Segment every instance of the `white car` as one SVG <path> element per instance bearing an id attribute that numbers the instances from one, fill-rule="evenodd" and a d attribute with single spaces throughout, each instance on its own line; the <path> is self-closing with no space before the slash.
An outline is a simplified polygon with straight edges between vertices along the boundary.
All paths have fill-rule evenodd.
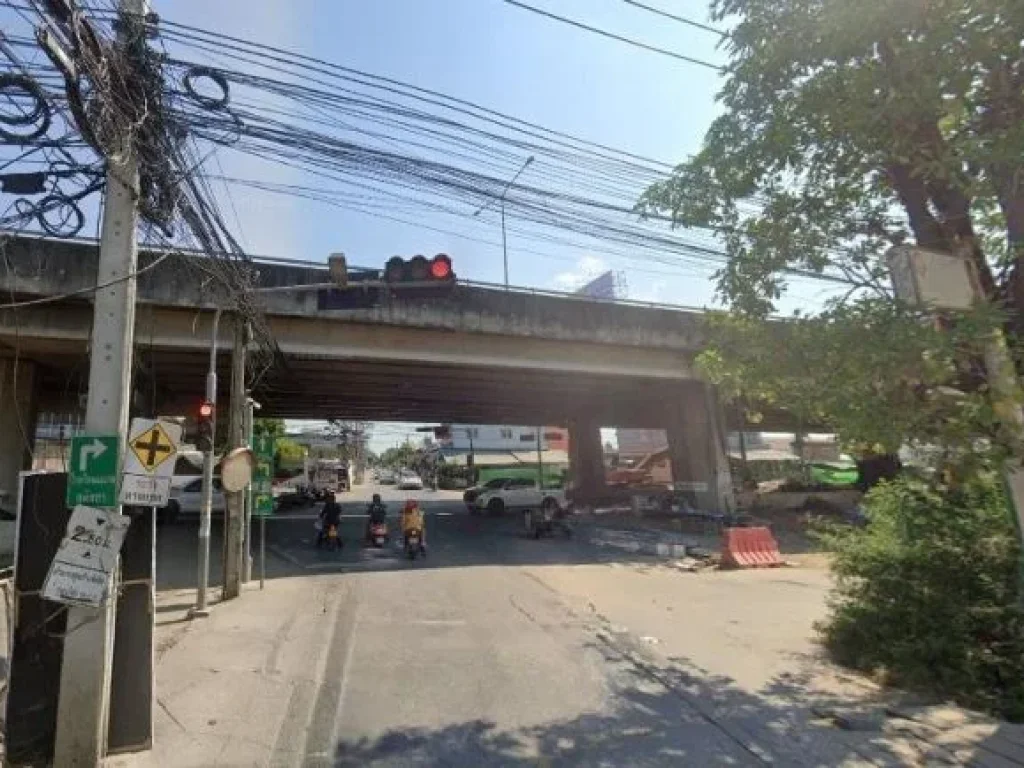
<path id="1" fill-rule="evenodd" d="M 170 497 L 168 504 L 160 510 L 160 518 L 165 522 L 172 523 L 181 515 L 199 515 L 201 511 L 202 499 L 202 476 L 188 476 L 174 476 L 172 479 Z M 216 477 L 213 480 L 213 489 L 211 509 L 214 514 L 222 514 L 226 508 L 220 479 Z"/>
<path id="2" fill-rule="evenodd" d="M 410 472 L 402 472 L 397 479 L 396 488 L 400 490 L 423 490 L 424 486 L 420 477 L 414 473 Z"/>
<path id="3" fill-rule="evenodd" d="M 508 509 L 541 509 L 552 511 L 566 508 L 566 499 L 564 490 L 557 488 L 539 488 L 536 480 L 527 478 L 510 478 L 497 488 L 483 488 L 474 501 L 476 508 L 494 515 L 500 515 Z"/>

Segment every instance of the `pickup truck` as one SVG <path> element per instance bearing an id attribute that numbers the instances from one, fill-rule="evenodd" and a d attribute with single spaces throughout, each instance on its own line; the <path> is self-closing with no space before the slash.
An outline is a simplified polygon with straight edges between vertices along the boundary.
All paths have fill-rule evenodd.
<path id="1" fill-rule="evenodd" d="M 555 487 L 539 488 L 536 479 L 520 478 L 510 478 L 496 487 L 483 487 L 472 503 L 476 509 L 494 515 L 501 515 L 508 509 L 543 509 L 547 510 L 564 509 L 567 505 L 564 489 Z"/>

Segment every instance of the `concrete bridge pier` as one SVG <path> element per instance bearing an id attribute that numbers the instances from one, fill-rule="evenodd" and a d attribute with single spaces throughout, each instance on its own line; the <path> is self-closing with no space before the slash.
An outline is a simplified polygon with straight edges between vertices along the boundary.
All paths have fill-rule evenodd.
<path id="1" fill-rule="evenodd" d="M 735 509 L 727 450 L 724 414 L 713 389 L 701 381 L 681 383 L 679 396 L 667 404 L 666 433 L 675 488 L 690 505 L 704 511 L 729 512 Z"/>
<path id="2" fill-rule="evenodd" d="M 580 416 L 569 420 L 570 473 L 573 490 L 573 499 L 577 505 L 593 505 L 601 502 L 608 494 L 606 480 L 600 431 L 600 426 L 595 419 Z"/>

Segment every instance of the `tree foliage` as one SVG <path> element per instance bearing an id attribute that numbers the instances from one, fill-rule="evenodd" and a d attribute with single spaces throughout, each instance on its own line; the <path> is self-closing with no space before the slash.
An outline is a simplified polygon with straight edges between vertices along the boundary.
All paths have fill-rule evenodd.
<path id="1" fill-rule="evenodd" d="M 965 255 L 976 264 L 985 292 L 1024 307 L 1024 184 L 1020 183 L 1024 161 L 1024 2 L 1011 0 L 711 0 L 712 17 L 735 25 L 724 44 L 730 56 L 720 100 L 724 111 L 710 127 L 701 150 L 643 196 L 639 209 L 650 215 L 668 214 L 680 226 L 709 228 L 719 233 L 729 253 L 728 265 L 719 273 L 718 290 L 734 307 L 763 315 L 772 309 L 785 288 L 787 269 L 829 274 L 881 292 L 886 281 L 882 255 L 890 245 L 912 240 L 919 245 Z"/>
<path id="2" fill-rule="evenodd" d="M 758 410 L 767 406 L 790 412 L 801 424 L 833 430 L 854 453 L 895 453 L 904 445 L 923 444 L 941 449 L 938 455 L 945 464 L 989 466 L 1010 448 L 1002 440 L 979 366 L 984 347 L 1001 320 L 998 315 L 981 311 L 940 328 L 920 312 L 883 299 L 865 298 L 829 308 L 814 317 L 797 316 L 784 322 L 723 313 L 710 317 L 711 344 L 698 358 L 698 366 L 726 398 L 747 407 L 749 419 L 757 422 Z"/>
<path id="3" fill-rule="evenodd" d="M 415 461 L 417 456 L 417 449 L 411 442 L 405 442 L 399 445 L 389 448 L 382 452 L 380 459 L 381 464 L 387 467 L 392 468 L 411 467 Z"/>
<path id="4" fill-rule="evenodd" d="M 279 439 L 285 436 L 286 430 L 284 419 L 268 419 L 264 418 L 254 420 L 253 425 L 253 432 L 255 436 L 268 436 L 275 439 Z"/>
<path id="5" fill-rule="evenodd" d="M 832 615 L 821 627 L 824 642 L 837 660 L 860 670 L 880 674 L 896 685 L 935 691 L 972 707 L 987 709 L 1016 720 L 1024 720 L 1024 618 L 1016 604 L 1019 550 L 1000 482 L 992 473 L 978 473 L 965 483 L 946 489 L 906 477 L 877 487 L 867 496 L 868 524 L 862 528 L 834 528 L 824 535 L 834 553 L 833 570 L 836 585 L 832 600 Z"/>
<path id="6" fill-rule="evenodd" d="M 305 454 L 305 450 L 302 445 L 291 439 L 284 437 L 276 439 L 276 461 L 278 470 L 294 470 L 299 469 L 303 466 Z"/>

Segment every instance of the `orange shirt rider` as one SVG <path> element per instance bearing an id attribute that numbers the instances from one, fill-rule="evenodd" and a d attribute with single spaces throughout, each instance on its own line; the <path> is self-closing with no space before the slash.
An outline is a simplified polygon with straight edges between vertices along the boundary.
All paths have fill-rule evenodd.
<path id="1" fill-rule="evenodd" d="M 421 533 L 421 541 L 424 545 L 426 536 L 423 513 L 419 507 L 417 501 L 411 499 L 407 500 L 401 514 L 401 523 L 403 536 L 413 530 L 419 530 Z"/>

